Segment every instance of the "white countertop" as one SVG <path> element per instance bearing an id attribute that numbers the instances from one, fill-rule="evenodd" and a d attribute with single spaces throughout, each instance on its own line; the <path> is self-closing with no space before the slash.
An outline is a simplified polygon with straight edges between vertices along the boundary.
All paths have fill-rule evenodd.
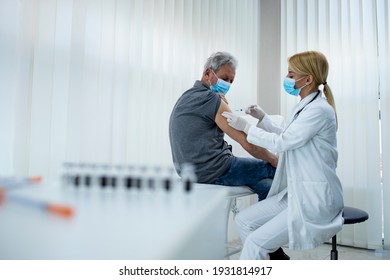
<path id="1" fill-rule="evenodd" d="M 97 189 L 91 190 L 59 187 L 55 184 L 43 183 L 39 185 L 12 190 L 13 194 L 26 197 L 68 205 L 74 209 L 74 215 L 69 218 L 57 216 L 40 209 L 6 200 L 0 205 L 0 259 L 165 259 L 222 259 L 225 254 L 225 227 L 224 223 L 227 192 L 223 189 L 216 191 L 196 188 L 188 193 L 180 192 L 121 190 L 105 190 Z"/>

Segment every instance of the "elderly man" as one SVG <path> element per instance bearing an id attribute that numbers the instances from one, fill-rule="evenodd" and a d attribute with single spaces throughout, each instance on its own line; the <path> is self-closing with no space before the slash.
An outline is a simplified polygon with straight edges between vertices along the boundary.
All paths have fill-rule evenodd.
<path id="1" fill-rule="evenodd" d="M 206 62 L 201 80 L 196 81 L 193 87 L 183 93 L 174 107 L 170 117 L 169 132 L 173 160 L 177 173 L 181 175 L 181 164 L 190 162 L 195 168 L 198 183 L 206 183 L 235 186 L 244 185 L 249 186 L 258 196 L 259 200 L 264 199 L 268 194 L 277 163 L 277 156 L 265 149 L 248 143 L 245 134 L 230 127 L 221 113 L 225 111 L 231 111 L 224 97 L 234 80 L 237 61 L 231 54 L 224 52 L 217 52 L 209 57 Z M 240 158 L 233 155 L 230 146 L 224 140 L 224 133 L 236 141 L 247 151 L 255 158 Z"/>

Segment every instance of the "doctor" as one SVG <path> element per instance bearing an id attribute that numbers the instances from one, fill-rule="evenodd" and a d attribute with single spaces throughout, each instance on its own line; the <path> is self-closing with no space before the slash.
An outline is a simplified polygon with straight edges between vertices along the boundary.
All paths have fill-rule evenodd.
<path id="1" fill-rule="evenodd" d="M 343 204 L 342 186 L 336 174 L 337 160 L 338 156 L 336 139 L 337 121 L 333 96 L 327 83 L 328 69 L 328 63 L 326 58 L 322 53 L 315 51 L 309 51 L 296 54 L 289 58 L 288 74 L 284 81 L 284 88 L 287 93 L 294 96 L 300 96 L 301 100 L 294 108 L 288 123 L 283 127 L 276 126 L 262 109 L 255 105 L 249 107 L 246 112 L 259 119 L 257 126 L 250 126 L 246 120 L 229 112 L 221 113 L 232 127 L 246 133 L 248 142 L 272 150 L 280 155 L 279 161 L 274 180 L 267 198 L 247 208 L 236 216 L 236 220 L 244 246 L 241 255 L 240 259 L 269 259 L 269 254 L 286 244 L 292 249 L 300 250 L 313 248 L 328 240 L 342 228 L 343 220 L 342 216 Z M 319 89 L 323 84 L 324 99 Z"/>

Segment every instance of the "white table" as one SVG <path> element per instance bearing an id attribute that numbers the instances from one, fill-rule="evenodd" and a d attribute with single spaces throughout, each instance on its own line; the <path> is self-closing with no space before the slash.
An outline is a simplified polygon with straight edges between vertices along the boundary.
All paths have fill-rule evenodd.
<path id="1" fill-rule="evenodd" d="M 164 192 L 116 190 L 112 191 L 96 189 L 90 190 L 69 188 L 65 189 L 52 184 L 43 183 L 39 186 L 12 190 L 15 194 L 41 200 L 55 202 L 72 206 L 75 212 L 74 216 L 70 218 L 59 217 L 42 210 L 6 200 L 0 206 L 0 259 L 93 259 L 118 259 L 223 259 L 225 255 L 225 234 L 226 230 L 225 217 L 227 191 L 223 190 L 216 191 L 196 189 L 190 193 L 178 192 Z"/>

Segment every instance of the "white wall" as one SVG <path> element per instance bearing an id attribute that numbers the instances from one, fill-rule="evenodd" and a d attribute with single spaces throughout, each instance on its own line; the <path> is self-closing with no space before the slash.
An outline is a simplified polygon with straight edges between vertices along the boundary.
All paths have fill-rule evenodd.
<path id="1" fill-rule="evenodd" d="M 262 0 L 260 3 L 260 23 L 259 52 L 258 95 L 257 102 L 268 114 L 280 114 L 280 97 L 283 92 L 281 90 L 281 71 L 280 66 L 281 54 L 281 5 L 280 0 Z"/>
<path id="2" fill-rule="evenodd" d="M 178 97 L 201 77 L 204 63 L 209 55 L 216 51 L 227 51 L 235 55 L 239 62 L 235 81 L 227 97 L 233 110 L 256 102 L 256 94 L 258 82 L 258 48 L 259 4 L 258 0 L 212 0 L 208 1 L 188 0 L 44 0 L 26 1 L 0 0 L 0 125 L 0 174 L 41 175 L 47 179 L 57 178 L 63 161 L 77 161 L 103 163 L 126 163 L 168 165 L 172 163 L 168 135 L 168 122 L 171 110 Z"/>

